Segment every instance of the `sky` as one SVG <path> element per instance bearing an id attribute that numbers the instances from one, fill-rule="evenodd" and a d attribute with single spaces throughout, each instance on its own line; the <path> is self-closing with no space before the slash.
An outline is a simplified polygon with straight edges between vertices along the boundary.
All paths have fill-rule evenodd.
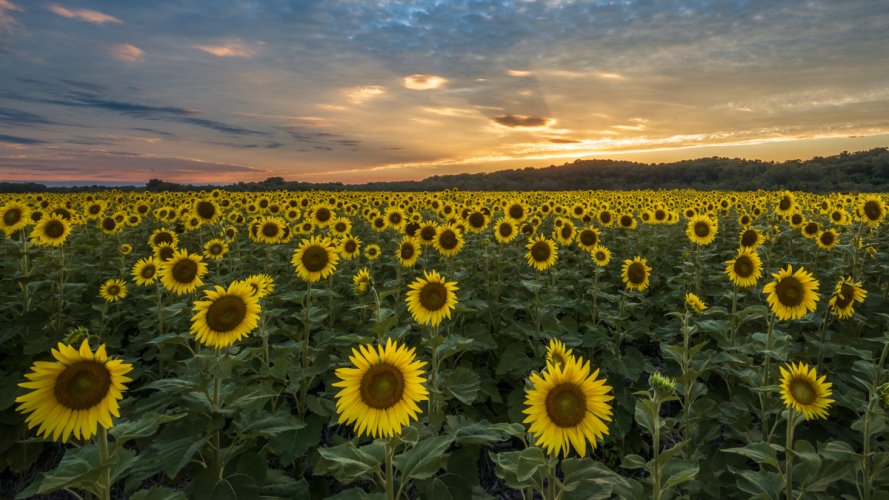
<path id="1" fill-rule="evenodd" d="M 186 183 L 226 183 L 278 176 L 297 181 L 358 183 L 367 181 L 420 179 L 435 175 L 564 164 L 579 159 L 607 158 L 657 162 L 716 156 L 771 160 L 804 159 L 889 145 L 889 1 L 808 1 L 487 1 L 97 0 L 85 1 L 0 0 L 0 180 L 64 183 L 143 183 L 153 178 Z"/>

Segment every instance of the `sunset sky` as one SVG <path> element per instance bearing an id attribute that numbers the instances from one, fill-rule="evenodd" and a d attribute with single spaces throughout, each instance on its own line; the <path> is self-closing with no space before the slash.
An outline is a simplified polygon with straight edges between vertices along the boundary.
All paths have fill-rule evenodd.
<path id="1" fill-rule="evenodd" d="M 621 1 L 296 1 L 276 0 L 82 1 L 0 0 L 0 181 L 143 183 L 152 178 L 191 183 L 224 183 L 275 176 L 310 182 L 420 179 L 432 175 L 560 164 L 583 158 L 611 158 L 658 162 L 712 156 L 784 160 L 889 146 L 889 1 L 703 1 L 693 2 Z"/>

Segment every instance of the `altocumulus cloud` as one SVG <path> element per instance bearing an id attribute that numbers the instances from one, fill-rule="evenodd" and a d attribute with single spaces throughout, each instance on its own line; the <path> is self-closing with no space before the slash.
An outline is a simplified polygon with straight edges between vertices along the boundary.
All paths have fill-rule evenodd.
<path id="1" fill-rule="evenodd" d="M 507 114 L 493 117 L 492 120 L 496 123 L 503 126 L 512 128 L 525 127 L 543 127 L 552 123 L 551 119 L 546 118 L 539 116 L 511 114 Z"/>

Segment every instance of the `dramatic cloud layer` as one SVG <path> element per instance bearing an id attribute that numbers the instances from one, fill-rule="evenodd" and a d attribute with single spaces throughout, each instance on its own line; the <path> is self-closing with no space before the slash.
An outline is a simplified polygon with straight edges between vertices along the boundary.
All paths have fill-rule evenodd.
<path id="1" fill-rule="evenodd" d="M 202 183 L 276 176 L 299 180 L 356 182 L 379 179 L 412 179 L 438 174 L 557 164 L 590 157 L 616 157 L 654 161 L 717 155 L 772 159 L 803 158 L 889 144 L 889 2 L 821 0 L 694 2 L 458 1 L 301 2 L 293 0 L 195 0 L 42 2 L 0 1 L 0 180 L 146 181 L 151 176 Z"/>

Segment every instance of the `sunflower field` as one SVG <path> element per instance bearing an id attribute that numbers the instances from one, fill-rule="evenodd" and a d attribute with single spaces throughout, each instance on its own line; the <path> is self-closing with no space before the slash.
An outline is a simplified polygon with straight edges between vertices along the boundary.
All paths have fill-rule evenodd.
<path id="1" fill-rule="evenodd" d="M 0 497 L 9 498 L 251 499 L 256 498 L 490 498 L 529 499 L 650 498 L 889 498 L 889 307 L 889 232 L 884 229 L 887 195 L 676 191 L 366 193 L 362 192 L 124 192 L 0 195 L 0 457 Z"/>

